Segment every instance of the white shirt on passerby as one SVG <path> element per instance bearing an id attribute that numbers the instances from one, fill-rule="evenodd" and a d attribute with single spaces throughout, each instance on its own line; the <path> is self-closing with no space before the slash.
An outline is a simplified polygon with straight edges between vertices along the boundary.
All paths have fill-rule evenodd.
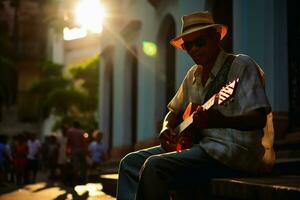
<path id="1" fill-rule="evenodd" d="M 39 140 L 37 139 L 33 140 L 29 140 L 27 141 L 28 151 L 27 158 L 31 160 L 34 160 L 39 158 L 37 157 L 40 149 L 41 148 L 41 144 Z"/>
<path id="2" fill-rule="evenodd" d="M 67 163 L 67 157 L 66 153 L 67 143 L 67 137 L 62 136 L 62 138 L 61 136 L 58 140 L 59 146 L 58 163 L 58 164 L 62 165 Z"/>

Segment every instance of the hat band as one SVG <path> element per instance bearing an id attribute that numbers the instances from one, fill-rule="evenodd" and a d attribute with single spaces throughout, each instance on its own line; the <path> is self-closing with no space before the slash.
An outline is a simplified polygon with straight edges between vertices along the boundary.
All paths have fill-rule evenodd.
<path id="1" fill-rule="evenodd" d="M 193 24 L 183 27 L 182 32 L 182 33 L 186 31 L 188 29 L 193 28 L 199 26 L 213 25 L 211 24 L 213 23 L 195 23 L 197 24 Z"/>

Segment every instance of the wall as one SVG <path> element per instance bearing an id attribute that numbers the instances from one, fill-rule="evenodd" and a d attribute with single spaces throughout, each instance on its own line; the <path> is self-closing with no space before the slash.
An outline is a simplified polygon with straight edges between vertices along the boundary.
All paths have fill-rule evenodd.
<path id="1" fill-rule="evenodd" d="M 100 107 L 99 111 L 100 129 L 111 131 L 111 136 L 106 132 L 105 141 L 111 140 L 114 151 L 125 146 L 128 151 L 151 143 L 146 141 L 152 141 L 157 135 L 155 113 L 155 100 L 157 93 L 160 88 L 155 87 L 157 74 L 156 67 L 158 63 L 166 63 L 163 57 L 153 57 L 145 55 L 142 49 L 142 41 L 149 41 L 160 45 L 159 33 L 163 19 L 166 15 L 170 15 L 175 21 L 176 35 L 179 35 L 181 31 L 181 16 L 193 12 L 211 8 L 215 1 L 211 0 L 192 0 L 186 1 L 176 0 L 172 1 L 164 0 L 160 1 L 154 6 L 147 1 L 127 0 L 119 4 L 119 24 L 110 26 L 110 31 L 105 33 L 103 49 L 109 44 L 114 47 L 114 51 L 107 58 L 103 58 L 100 64 L 101 70 L 101 85 L 102 89 L 100 97 Z M 233 23 L 233 52 L 247 54 L 254 58 L 263 69 L 266 75 L 266 91 L 273 109 L 275 118 L 277 132 L 284 132 L 287 123 L 288 101 L 288 78 L 286 18 L 286 3 L 282 0 L 268 0 L 264 1 L 254 0 L 233 0 Z M 128 89 L 126 85 L 126 75 L 128 68 L 128 52 L 133 45 L 136 49 L 138 74 L 137 109 L 137 138 L 138 144 L 132 145 L 130 139 L 131 135 L 128 132 L 127 123 L 131 123 L 128 115 L 121 112 L 128 112 L 126 106 Z M 175 90 L 177 90 L 187 71 L 194 63 L 183 51 L 175 50 L 176 74 L 175 83 Z M 108 94 L 107 76 L 104 73 L 105 69 L 104 65 L 107 59 L 112 59 L 113 75 L 113 82 L 112 109 L 108 110 L 108 99 L 102 95 Z M 130 31 L 125 28 L 133 21 L 140 24 Z M 111 111 L 113 116 L 112 127 L 110 127 L 108 119 L 110 115 L 108 111 Z"/>

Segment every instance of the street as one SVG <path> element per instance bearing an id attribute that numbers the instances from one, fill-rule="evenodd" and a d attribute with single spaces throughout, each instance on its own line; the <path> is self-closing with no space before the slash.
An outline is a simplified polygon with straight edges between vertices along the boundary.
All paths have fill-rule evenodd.
<path id="1" fill-rule="evenodd" d="M 39 173 L 37 179 L 38 179 L 35 184 L 31 184 L 25 185 L 19 188 L 13 184 L 5 184 L 4 186 L 0 185 L 0 200 L 41 200 L 39 199 L 48 200 L 66 200 L 64 199 L 73 200 L 71 199 L 78 200 L 113 200 L 117 199 L 113 197 L 104 193 L 102 190 L 103 187 L 101 183 L 88 183 L 84 185 L 78 185 L 73 188 L 66 186 L 59 182 L 55 181 L 48 181 L 43 173 Z"/>

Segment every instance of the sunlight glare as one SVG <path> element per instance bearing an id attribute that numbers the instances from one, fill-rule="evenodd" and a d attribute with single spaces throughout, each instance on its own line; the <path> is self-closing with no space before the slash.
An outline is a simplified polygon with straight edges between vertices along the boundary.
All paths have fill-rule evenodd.
<path id="1" fill-rule="evenodd" d="M 105 17 L 105 10 L 102 5 L 101 6 L 100 0 L 81 0 L 77 5 L 75 8 L 75 19 L 78 24 L 83 28 L 91 32 L 96 33 L 101 33 L 103 28 L 102 26 L 104 15 Z"/>
<path id="2" fill-rule="evenodd" d="M 74 28 L 70 29 L 67 27 L 65 27 L 63 31 L 64 36 L 64 40 L 72 40 L 85 37 L 87 34 L 86 30 L 82 28 Z"/>
<path id="3" fill-rule="evenodd" d="M 81 196 L 85 193 L 88 192 L 88 193 L 90 197 L 94 197 L 104 195 L 106 194 L 102 191 L 103 187 L 101 183 L 89 183 L 85 185 L 78 185 L 74 187 L 74 189 L 79 196 Z"/>

